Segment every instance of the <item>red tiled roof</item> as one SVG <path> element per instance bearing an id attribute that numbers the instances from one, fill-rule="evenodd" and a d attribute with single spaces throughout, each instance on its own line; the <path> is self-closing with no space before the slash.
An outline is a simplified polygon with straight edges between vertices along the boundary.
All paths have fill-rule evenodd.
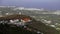
<path id="1" fill-rule="evenodd" d="M 22 20 L 26 21 L 30 20 L 30 18 L 22 18 Z"/>

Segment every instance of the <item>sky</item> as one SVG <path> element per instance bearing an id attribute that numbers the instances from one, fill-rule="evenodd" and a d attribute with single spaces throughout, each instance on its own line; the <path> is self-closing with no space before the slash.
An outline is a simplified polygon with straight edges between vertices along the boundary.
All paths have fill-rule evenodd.
<path id="1" fill-rule="evenodd" d="M 60 10 L 60 0 L 0 0 L 0 6 L 17 6 L 29 8 L 42 8 L 50 10 Z"/>

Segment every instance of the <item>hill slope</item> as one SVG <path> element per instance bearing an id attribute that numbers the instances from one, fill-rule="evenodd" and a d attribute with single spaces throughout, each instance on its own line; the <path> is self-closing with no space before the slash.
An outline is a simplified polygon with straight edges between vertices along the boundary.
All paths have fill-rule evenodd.
<path id="1" fill-rule="evenodd" d="M 28 27 L 32 29 L 35 29 L 45 34 L 59 34 L 59 33 L 56 29 L 49 26 L 47 26 L 43 23 L 40 21 L 36 21 L 35 19 L 28 16 L 23 15 L 9 15 L 11 16 L 7 16 L 0 18 L 0 20 L 4 20 L 12 19 L 19 18 L 19 19 L 23 17 L 24 18 L 25 17 L 29 18 L 27 17 L 31 18 L 32 22 L 31 20 L 31 24 L 28 24 L 27 28 Z M 5 24 L 4 25 L 0 24 L 0 33 L 6 34 L 10 33 L 8 34 L 18 34 L 16 33 L 21 34 L 36 34 L 36 33 L 26 30 L 22 28 L 18 27 L 14 26 L 16 27 L 11 27 L 11 25 Z M 11 17 L 13 16 L 14 18 Z M 6 18 L 7 18 L 8 19 L 6 19 Z"/>

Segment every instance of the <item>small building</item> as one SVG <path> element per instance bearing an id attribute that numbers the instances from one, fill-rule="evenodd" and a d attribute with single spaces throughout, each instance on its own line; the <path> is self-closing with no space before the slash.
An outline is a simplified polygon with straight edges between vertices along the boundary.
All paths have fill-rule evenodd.
<path id="1" fill-rule="evenodd" d="M 30 22 L 31 21 L 30 18 L 22 18 L 21 21 L 24 22 Z"/>

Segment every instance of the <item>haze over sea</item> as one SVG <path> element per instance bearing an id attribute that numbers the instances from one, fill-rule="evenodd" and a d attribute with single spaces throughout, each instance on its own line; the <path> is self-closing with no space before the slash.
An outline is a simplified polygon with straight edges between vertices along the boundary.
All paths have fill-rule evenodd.
<path id="1" fill-rule="evenodd" d="M 60 0 L 0 0 L 0 6 L 17 6 L 29 8 L 42 8 L 50 10 L 60 10 Z"/>

